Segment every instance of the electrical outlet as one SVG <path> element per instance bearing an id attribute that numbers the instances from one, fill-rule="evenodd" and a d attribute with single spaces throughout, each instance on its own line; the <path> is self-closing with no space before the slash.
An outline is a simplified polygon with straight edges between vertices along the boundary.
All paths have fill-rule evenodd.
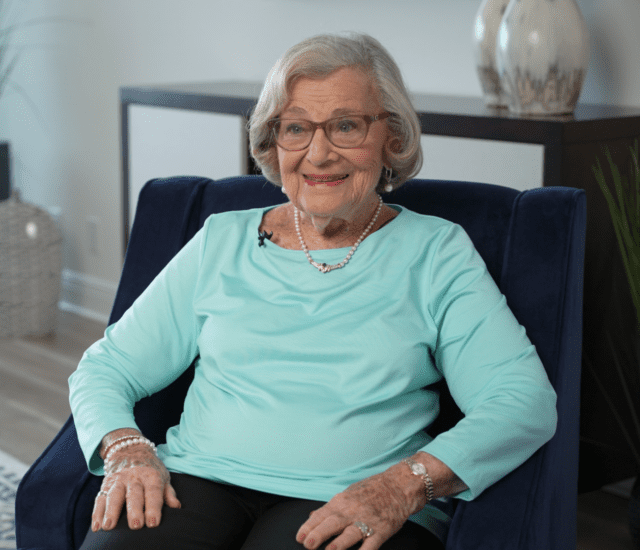
<path id="1" fill-rule="evenodd" d="M 89 251 L 91 255 L 98 256 L 99 254 L 98 238 L 100 223 L 100 218 L 93 216 L 89 216 L 87 219 L 87 235 Z"/>

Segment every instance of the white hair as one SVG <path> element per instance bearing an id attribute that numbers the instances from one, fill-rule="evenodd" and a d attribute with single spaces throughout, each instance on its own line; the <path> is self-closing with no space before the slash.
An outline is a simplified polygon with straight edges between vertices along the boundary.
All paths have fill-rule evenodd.
<path id="1" fill-rule="evenodd" d="M 420 141 L 421 132 L 419 120 L 410 100 L 398 66 L 388 52 L 377 40 L 366 34 L 353 34 L 345 36 L 326 34 L 309 38 L 292 47 L 278 60 L 269 73 L 249 122 L 250 149 L 255 162 L 267 179 L 278 186 L 282 186 L 276 148 L 267 122 L 278 116 L 287 104 L 293 84 L 301 77 L 324 78 L 342 67 L 351 67 L 359 69 L 370 76 L 377 93 L 382 109 L 396 115 L 385 119 L 393 138 L 387 155 L 392 171 L 392 185 L 396 188 L 418 173 L 422 165 L 422 153 Z M 382 191 L 387 182 L 381 177 L 377 190 Z"/>

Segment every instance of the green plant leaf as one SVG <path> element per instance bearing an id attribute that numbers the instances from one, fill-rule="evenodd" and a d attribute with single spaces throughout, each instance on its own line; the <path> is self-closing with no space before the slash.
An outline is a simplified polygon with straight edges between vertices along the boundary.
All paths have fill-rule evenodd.
<path id="1" fill-rule="evenodd" d="M 637 327 L 640 335 L 640 175 L 638 159 L 638 141 L 635 140 L 635 150 L 630 146 L 631 158 L 630 171 L 632 175 L 631 179 L 621 174 L 617 166 L 613 161 L 610 151 L 607 147 L 605 151 L 612 178 L 612 190 L 608 184 L 599 158 L 597 158 L 593 170 L 596 180 L 606 200 L 610 213 L 632 299 L 636 312 Z"/>
<path id="2" fill-rule="evenodd" d="M 625 359 L 625 366 L 629 362 L 626 371 L 620 360 L 620 355 L 615 347 L 610 334 L 606 334 L 612 361 L 623 389 L 624 400 L 631 414 L 631 423 L 625 422 L 622 416 L 621 403 L 614 403 L 588 357 L 584 356 L 584 364 L 593 376 L 602 394 L 613 413 L 615 419 L 620 427 L 636 461 L 640 465 L 640 452 L 627 427 L 628 423 L 635 430 L 636 436 L 640 437 L 640 421 L 637 408 L 640 404 L 635 386 L 640 365 L 640 172 L 638 158 L 638 139 L 629 148 L 631 155 L 629 170 L 629 177 L 623 175 L 613 160 L 610 150 L 606 148 L 605 152 L 611 177 L 609 182 L 598 157 L 593 168 L 594 175 L 607 203 L 629 286 L 632 300 L 635 308 L 638 331 L 638 337 L 635 342 L 635 357 Z"/>
<path id="3" fill-rule="evenodd" d="M 91 24 L 90 20 L 64 18 L 55 16 L 47 16 L 35 17 L 25 21 L 13 24 L 6 25 L 2 25 L 2 21 L 9 17 L 9 7 L 12 2 L 6 3 L 0 0 L 0 97 L 9 84 L 11 75 L 24 50 L 30 47 L 26 45 L 18 47 L 14 47 L 12 40 L 13 34 L 28 27 L 35 27 L 50 23 L 72 23 Z M 3 63 L 15 49 L 17 51 L 8 63 Z M 30 99 L 28 101 L 33 108 L 36 105 Z M 25 92 L 22 88 L 21 95 L 27 97 Z M 37 112 L 40 119 L 42 119 Z"/>

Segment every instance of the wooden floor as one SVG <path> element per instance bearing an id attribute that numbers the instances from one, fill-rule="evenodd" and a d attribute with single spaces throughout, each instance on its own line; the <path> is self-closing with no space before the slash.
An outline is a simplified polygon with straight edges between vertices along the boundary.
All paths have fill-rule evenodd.
<path id="1" fill-rule="evenodd" d="M 67 381 L 87 347 L 102 336 L 104 325 L 62 311 L 59 315 L 58 330 L 54 336 L 38 338 L 0 339 L 0 448 L 29 465 L 35 460 L 53 438 L 70 414 Z M 578 550 L 633 550 L 626 523 L 626 513 L 627 501 L 623 498 L 601 491 L 578 496 Z"/>
<path id="2" fill-rule="evenodd" d="M 40 338 L 28 337 L 17 339 L 0 339 L 0 449 L 30 465 L 41 453 L 70 415 L 68 399 L 68 379 L 88 346 L 102 336 L 105 326 L 69 313 L 60 312 L 56 334 Z"/>

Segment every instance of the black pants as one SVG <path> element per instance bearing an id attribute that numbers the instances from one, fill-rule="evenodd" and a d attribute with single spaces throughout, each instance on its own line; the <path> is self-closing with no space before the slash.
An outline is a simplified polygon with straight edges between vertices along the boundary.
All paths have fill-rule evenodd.
<path id="1" fill-rule="evenodd" d="M 184 474 L 171 473 L 172 484 L 182 505 L 182 509 L 174 509 L 164 505 L 160 526 L 131 531 L 127 523 L 125 507 L 116 527 L 109 531 L 88 532 L 80 550 L 154 549 L 189 550 L 303 550 L 303 546 L 295 541 L 295 536 L 300 526 L 308 519 L 310 512 L 322 506 L 324 502 L 296 499 L 213 482 Z M 426 529 L 411 522 L 406 522 L 402 529 L 382 546 L 380 550 L 443 550 L 443 546 L 437 538 Z M 325 550 L 326 544 L 320 547 Z"/>

